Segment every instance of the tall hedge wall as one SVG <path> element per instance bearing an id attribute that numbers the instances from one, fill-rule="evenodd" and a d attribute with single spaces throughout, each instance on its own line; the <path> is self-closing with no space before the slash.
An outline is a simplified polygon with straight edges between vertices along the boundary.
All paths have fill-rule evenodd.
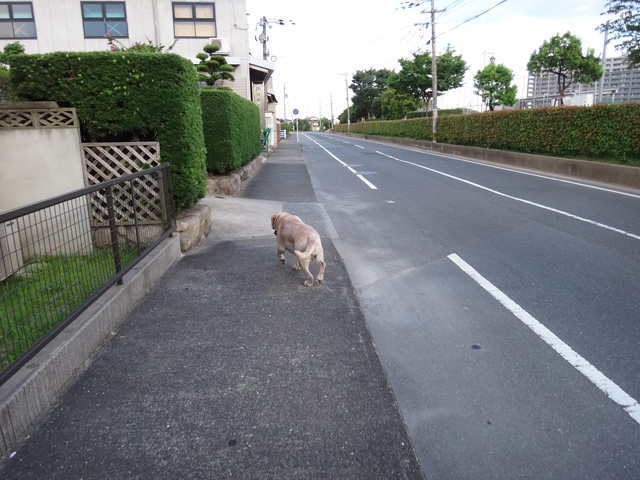
<path id="1" fill-rule="evenodd" d="M 439 116 L 437 122 L 437 142 L 547 155 L 608 161 L 640 166 L 640 102 L 614 105 L 598 105 L 591 107 L 558 107 L 538 109 L 514 110 L 465 115 Z M 427 140 L 432 140 L 432 118 L 381 122 L 351 124 L 351 132 L 364 134 Z M 346 125 L 338 125 L 335 130 L 346 132 Z"/>
<path id="2" fill-rule="evenodd" d="M 57 52 L 52 54 L 17 55 L 10 58 L 11 81 L 20 97 L 30 101 L 53 100 L 61 106 L 76 107 L 84 141 L 129 141 L 135 138 L 144 141 L 159 141 L 162 160 L 171 163 L 174 189 L 177 208 L 181 210 L 190 207 L 206 194 L 206 177 L 205 152 L 199 91 L 196 70 L 190 61 L 176 54 L 129 52 Z"/>
<path id="3" fill-rule="evenodd" d="M 202 114 L 205 142 L 207 153 L 206 159 L 207 171 L 218 174 L 225 174 L 247 163 L 257 156 L 261 149 L 260 114 L 258 106 L 252 102 L 238 95 L 230 89 L 224 88 L 214 89 L 206 88 L 201 91 Z"/>

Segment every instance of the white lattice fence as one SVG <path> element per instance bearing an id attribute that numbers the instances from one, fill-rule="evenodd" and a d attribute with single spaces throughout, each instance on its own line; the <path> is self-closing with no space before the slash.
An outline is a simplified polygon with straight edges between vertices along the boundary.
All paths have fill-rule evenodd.
<path id="1" fill-rule="evenodd" d="M 82 144 L 82 152 L 84 165 L 86 172 L 87 186 L 93 185 L 152 167 L 160 164 L 159 142 L 142 143 L 137 143 Z M 130 198 L 130 191 L 124 186 L 113 189 L 114 205 L 131 205 L 134 199 L 141 218 L 146 222 L 155 223 L 163 218 L 157 181 L 149 178 L 145 180 L 136 179 L 136 185 L 138 194 L 136 199 Z M 101 192 L 91 195 L 92 213 L 92 225 L 104 225 L 108 223 L 107 208 L 107 200 Z M 115 211 L 117 221 L 121 224 L 128 224 L 134 222 L 133 216 L 130 210 Z"/>
<path id="2" fill-rule="evenodd" d="M 77 122 L 76 111 L 72 108 L 44 108 L 42 109 L 18 109 L 14 110 L 8 109 L 4 109 L 0 110 L 0 128 L 33 128 L 37 129 L 44 128 L 60 128 L 77 127 Z"/>

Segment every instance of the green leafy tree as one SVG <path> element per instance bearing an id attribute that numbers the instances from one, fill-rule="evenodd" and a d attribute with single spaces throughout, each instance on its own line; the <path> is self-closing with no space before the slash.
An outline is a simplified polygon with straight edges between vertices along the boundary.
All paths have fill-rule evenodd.
<path id="1" fill-rule="evenodd" d="M 296 118 L 295 120 L 294 118 L 294 126 L 297 126 L 297 130 L 300 131 L 311 131 L 312 128 L 309 119 L 300 119 Z"/>
<path id="2" fill-rule="evenodd" d="M 0 101 L 14 101 L 17 99 L 11 88 L 10 79 L 10 74 L 9 70 L 6 66 L 9 62 L 9 57 L 19 54 L 23 54 L 25 50 L 24 46 L 18 42 L 14 42 L 6 45 L 0 53 Z"/>
<path id="3" fill-rule="evenodd" d="M 345 109 L 340 115 L 339 113 L 338 119 L 340 123 L 347 124 L 347 118 L 349 112 L 350 114 L 350 122 L 352 123 L 356 123 L 360 117 L 359 118 L 358 113 L 352 106 L 348 109 Z"/>
<path id="4" fill-rule="evenodd" d="M 432 59 L 430 54 L 426 52 L 421 54 L 415 54 L 412 60 L 402 59 L 398 60 L 401 66 L 400 72 L 394 76 L 391 86 L 401 92 L 410 94 L 415 100 L 424 102 L 428 110 L 429 102 L 433 99 L 432 72 Z M 454 55 L 455 51 L 448 46 L 446 52 L 436 58 L 438 85 L 438 95 L 447 91 L 461 86 L 468 67 L 460 55 Z"/>
<path id="5" fill-rule="evenodd" d="M 640 0 L 611 0 L 606 3 L 606 14 L 618 15 L 617 19 L 607 24 L 601 24 L 598 28 L 603 33 L 607 28 L 611 35 L 610 40 L 624 39 L 616 48 L 618 50 L 623 50 L 626 54 L 629 68 L 634 68 L 640 66 Z"/>
<path id="6" fill-rule="evenodd" d="M 289 135 L 293 129 L 293 125 L 291 123 L 287 122 L 282 122 L 280 126 L 281 130 L 285 130 L 287 133 L 287 135 Z"/>
<path id="7" fill-rule="evenodd" d="M 574 83 L 583 83 L 588 84 L 596 81 L 603 75 L 603 68 L 600 61 L 595 55 L 593 49 L 587 49 L 587 53 L 583 55 L 581 40 L 577 37 L 568 32 L 561 36 L 559 34 L 544 42 L 538 51 L 533 52 L 527 65 L 529 72 L 538 75 L 546 73 L 556 75 L 558 91 L 560 98 L 560 105 L 564 105 L 565 90 Z"/>
<path id="8" fill-rule="evenodd" d="M 217 45 L 209 44 L 203 47 L 204 53 L 200 53 L 196 55 L 200 62 L 197 67 L 199 81 L 204 82 L 209 86 L 215 87 L 215 83 L 219 80 L 236 80 L 232 72 L 236 71 L 233 66 L 229 65 L 225 57 L 221 55 L 216 55 L 216 52 L 221 48 Z"/>
<path id="9" fill-rule="evenodd" d="M 360 113 L 356 116 L 361 117 L 371 118 L 373 114 L 374 102 L 382 93 L 387 88 L 392 72 L 387 69 L 376 70 L 372 69 L 364 71 L 359 70 L 353 75 L 350 87 L 354 94 L 352 99 L 355 111 Z"/>
<path id="10" fill-rule="evenodd" d="M 474 78 L 474 82 L 475 94 L 480 96 L 491 112 L 494 111 L 495 107 L 500 105 L 513 106 L 517 101 L 517 87 L 512 84 L 514 76 L 512 70 L 501 64 L 496 65 L 493 61 L 482 70 L 479 70 Z"/>
<path id="11" fill-rule="evenodd" d="M 400 93 L 395 90 L 390 88 L 383 93 L 380 99 L 381 103 L 382 118 L 386 120 L 395 120 L 403 118 L 410 112 L 414 111 L 417 107 L 417 102 L 411 95 L 404 93 Z"/>

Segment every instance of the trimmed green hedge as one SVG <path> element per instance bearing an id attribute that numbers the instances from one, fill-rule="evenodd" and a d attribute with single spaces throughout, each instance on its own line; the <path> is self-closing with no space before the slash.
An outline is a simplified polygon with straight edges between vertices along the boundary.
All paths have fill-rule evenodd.
<path id="1" fill-rule="evenodd" d="M 19 98 L 33 101 L 47 100 L 56 102 L 62 107 L 76 107 L 84 141 L 113 141 L 159 141 L 162 160 L 171 163 L 176 206 L 180 210 L 190 207 L 206 194 L 206 182 L 207 178 L 199 87 L 195 68 L 190 61 L 176 54 L 128 52 L 58 52 L 49 54 L 15 55 L 10 58 L 11 81 Z"/>
<path id="2" fill-rule="evenodd" d="M 250 161 L 259 155 L 261 149 L 260 130 L 260 114 L 258 106 L 225 87 L 216 89 L 206 88 L 201 91 L 202 114 L 205 142 L 207 150 L 206 161 L 207 171 L 218 174 L 225 174 L 238 168 Z"/>
<path id="3" fill-rule="evenodd" d="M 605 161 L 640 166 L 640 102 L 612 105 L 598 105 L 591 107 L 556 107 L 539 109 L 513 110 L 465 115 L 439 116 L 437 122 L 437 142 L 547 155 Z M 351 124 L 350 132 L 355 133 L 431 141 L 432 137 L 432 119 L 415 119 L 381 122 Z M 335 126 L 335 131 L 346 132 L 346 125 Z"/>

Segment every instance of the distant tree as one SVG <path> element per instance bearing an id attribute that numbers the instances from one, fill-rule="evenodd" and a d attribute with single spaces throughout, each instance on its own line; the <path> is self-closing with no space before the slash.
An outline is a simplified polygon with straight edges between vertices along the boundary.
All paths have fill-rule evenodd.
<path id="1" fill-rule="evenodd" d="M 416 100 L 411 95 L 404 93 L 399 93 L 393 89 L 388 89 L 381 95 L 381 102 L 382 118 L 386 120 L 396 120 L 405 117 L 407 113 L 415 111 L 417 104 Z"/>
<path id="2" fill-rule="evenodd" d="M 235 79 L 231 72 L 236 71 L 234 67 L 228 64 L 226 58 L 221 55 L 215 55 L 220 48 L 220 46 L 212 44 L 208 44 L 203 47 L 204 53 L 200 53 L 195 56 L 201 61 L 196 67 L 197 68 L 199 80 L 206 83 L 209 86 L 214 87 L 216 82 L 221 79 L 234 81 Z"/>
<path id="3" fill-rule="evenodd" d="M 371 118 L 373 105 L 374 100 L 379 97 L 388 85 L 392 72 L 387 69 L 375 70 L 377 69 L 370 69 L 365 71 L 358 70 L 353 76 L 351 85 L 349 87 L 354 93 L 352 100 L 355 110 L 360 112 L 359 117 Z"/>
<path id="4" fill-rule="evenodd" d="M 300 119 L 296 118 L 295 120 L 294 118 L 294 126 L 297 126 L 297 130 L 300 131 L 311 131 L 311 124 L 309 120 L 310 119 Z"/>
<path id="5" fill-rule="evenodd" d="M 474 82 L 475 94 L 480 96 L 491 112 L 494 111 L 495 107 L 500 105 L 513 106 L 517 101 L 517 87 L 512 84 L 514 76 L 512 70 L 501 64 L 496 65 L 494 62 L 490 62 L 483 70 L 479 70 L 474 77 Z"/>
<path id="6" fill-rule="evenodd" d="M 285 130 L 287 133 L 287 135 L 289 135 L 293 129 L 293 126 L 288 122 L 282 122 L 280 125 L 281 130 Z"/>
<path id="7" fill-rule="evenodd" d="M 640 0 L 611 0 L 606 3 L 606 14 L 620 15 L 617 19 L 611 22 L 600 25 L 598 28 L 603 33 L 607 28 L 611 34 L 610 40 L 624 39 L 622 43 L 614 48 L 624 51 L 627 57 L 629 68 L 640 67 Z"/>
<path id="8" fill-rule="evenodd" d="M 431 74 L 432 70 L 432 62 L 431 55 L 427 52 L 420 54 L 415 54 L 412 60 L 398 59 L 402 69 L 393 78 L 391 86 L 400 92 L 408 93 L 417 101 L 423 100 L 428 109 L 429 103 L 433 97 L 433 91 Z M 468 66 L 461 56 L 454 56 L 454 50 L 448 47 L 445 53 L 437 57 L 438 95 L 452 89 L 457 88 L 461 85 Z"/>
<path id="9" fill-rule="evenodd" d="M 546 73 L 557 75 L 557 85 L 560 98 L 559 104 L 564 105 L 564 97 L 566 89 L 574 83 L 583 83 L 588 84 L 597 81 L 603 75 L 603 68 L 599 59 L 595 57 L 593 49 L 588 49 L 586 54 L 582 53 L 581 39 L 568 32 L 561 36 L 559 34 L 544 42 L 538 51 L 533 52 L 527 65 L 528 71 L 532 74 L 540 75 Z"/>
<path id="10" fill-rule="evenodd" d="M 347 120 L 348 110 L 350 113 L 350 122 L 353 123 L 357 122 L 360 117 L 356 114 L 359 113 L 351 106 L 352 107 L 348 109 L 344 108 L 346 109 L 340 114 L 339 113 L 338 120 L 342 123 L 347 124 Z"/>

